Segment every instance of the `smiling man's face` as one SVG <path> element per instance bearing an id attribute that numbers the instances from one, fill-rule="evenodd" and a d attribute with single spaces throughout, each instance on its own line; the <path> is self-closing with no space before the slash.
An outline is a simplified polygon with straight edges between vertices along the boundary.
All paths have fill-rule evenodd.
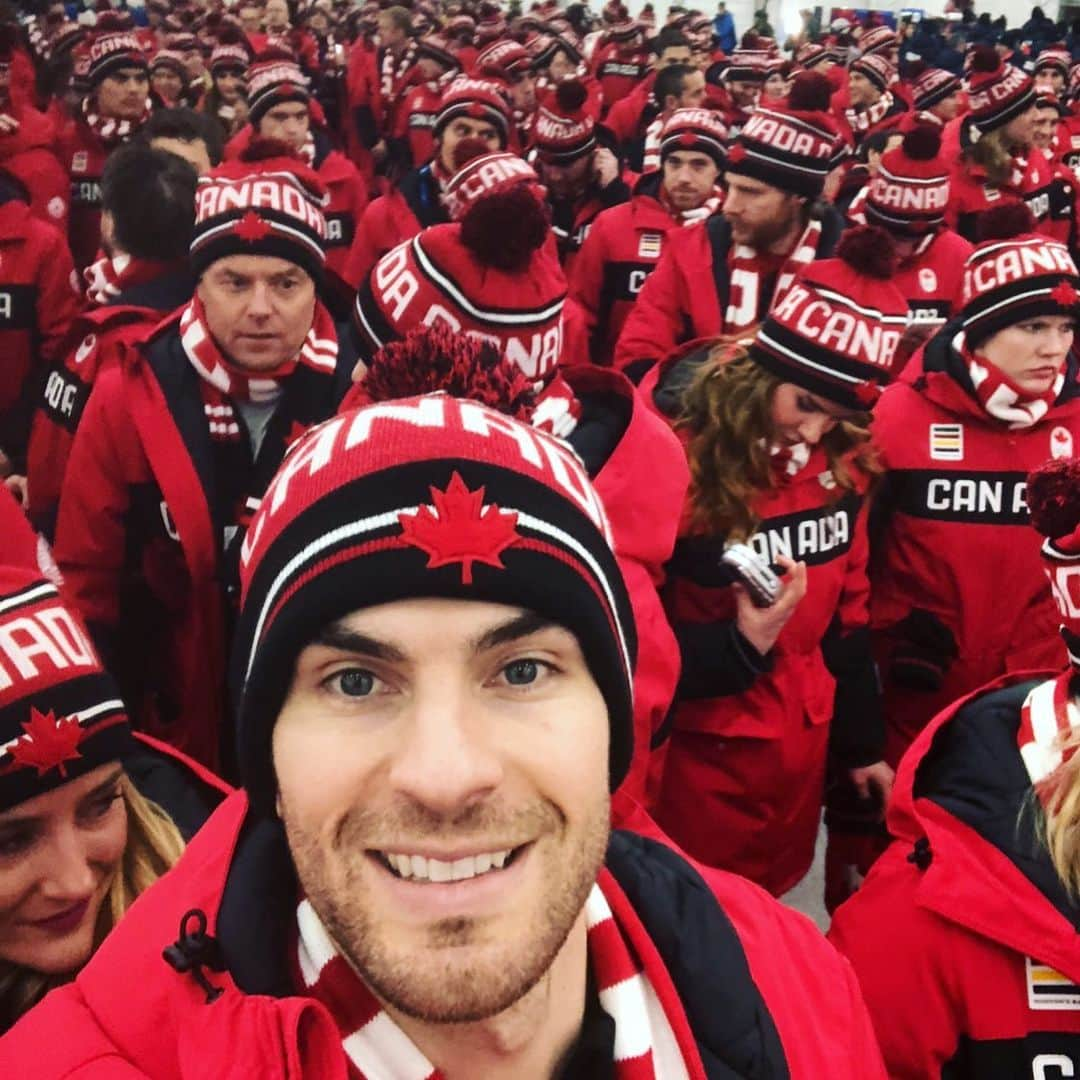
<path id="1" fill-rule="evenodd" d="M 411 598 L 358 611 L 333 624 L 298 655 L 291 686 L 274 728 L 273 753 L 280 811 L 302 888 L 345 956 L 385 1003 L 416 1019 L 437 1023 L 461 1023 L 493 1017 L 521 999 L 548 971 L 578 919 L 603 860 L 609 831 L 608 710 L 572 632 L 519 608 L 477 601 Z"/>

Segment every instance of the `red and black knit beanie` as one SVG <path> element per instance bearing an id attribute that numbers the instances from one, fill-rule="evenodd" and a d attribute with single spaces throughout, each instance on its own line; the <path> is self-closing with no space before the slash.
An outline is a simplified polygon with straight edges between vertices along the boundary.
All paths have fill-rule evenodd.
<path id="1" fill-rule="evenodd" d="M 125 69 L 138 69 L 148 72 L 148 58 L 138 39 L 131 32 L 102 33 L 92 41 L 88 50 L 88 60 L 87 79 L 90 86 L 95 88 L 107 77 Z"/>
<path id="2" fill-rule="evenodd" d="M 587 88 L 580 80 L 572 79 L 559 83 L 537 111 L 533 128 L 533 145 L 540 160 L 550 164 L 565 165 L 590 154 L 596 147 L 594 118 L 585 107 L 588 95 Z"/>
<path id="3" fill-rule="evenodd" d="M 579 460 L 560 441 L 475 402 L 434 394 L 348 411 L 309 431 L 292 449 L 269 486 L 248 531 L 241 556 L 241 607 L 234 644 L 234 684 L 239 700 L 239 757 L 244 784 L 256 812 L 272 813 L 275 790 L 270 739 L 299 652 L 328 625 L 354 611 L 406 598 L 431 597 L 467 599 L 519 606 L 572 629 L 608 709 L 611 733 L 610 782 L 613 791 L 625 774 L 632 752 L 632 674 L 637 652 L 633 613 L 611 544 L 611 535 L 602 505 Z"/>
<path id="4" fill-rule="evenodd" d="M 459 76 L 453 80 L 445 90 L 433 127 L 433 137 L 438 140 L 446 126 L 454 119 L 462 116 L 492 124 L 498 133 L 501 147 L 505 148 L 509 139 L 510 121 L 510 109 L 505 96 L 505 87 L 496 80 Z"/>
<path id="5" fill-rule="evenodd" d="M 828 173 L 842 160 L 845 150 L 834 118 L 830 111 L 831 84 L 821 72 L 807 71 L 796 76 L 788 97 L 778 104 L 758 107 L 751 115 L 728 152 L 726 172 L 750 177 L 790 193 L 815 198 L 821 194 Z"/>
<path id="6" fill-rule="evenodd" d="M 326 190 L 318 175 L 277 140 L 254 138 L 239 160 L 223 163 L 199 179 L 196 193 L 195 228 L 190 248 L 190 264 L 197 277 L 218 259 L 234 255 L 266 255 L 285 259 L 302 267 L 315 281 L 321 281 L 325 259 L 326 222 L 323 210 L 327 200 Z"/>
<path id="7" fill-rule="evenodd" d="M 970 110 L 961 127 L 961 143 L 965 148 L 974 144 L 982 136 L 1002 127 L 1031 108 L 1035 101 L 1034 81 L 1021 69 L 1010 64 L 1004 64 L 992 46 L 977 46 L 971 53 L 967 79 L 967 88 Z"/>
<path id="8" fill-rule="evenodd" d="M 914 108 L 918 111 L 925 111 L 930 109 L 961 89 L 961 79 L 951 72 L 937 68 L 928 68 L 920 73 L 912 83 L 912 95 Z"/>
<path id="9" fill-rule="evenodd" d="M 105 672 L 80 618 L 62 603 L 55 585 L 27 569 L 0 567 L 0 812 L 62 785 L 105 764 L 123 759 L 131 750 L 131 738 L 126 709 L 110 676 Z"/>
<path id="10" fill-rule="evenodd" d="M 866 411 L 875 403 L 883 386 L 892 380 L 897 351 L 908 317 L 908 302 L 889 278 L 895 270 L 895 247 L 889 235 L 878 227 L 862 226 L 847 231 L 838 246 L 836 258 L 812 262 L 772 309 L 749 350 L 753 360 L 784 381 L 794 383 L 845 408 Z"/>
<path id="11" fill-rule="evenodd" d="M 942 227 L 950 193 L 949 167 L 941 155 L 941 136 L 937 129 L 928 125 L 917 125 L 906 133 L 901 144 L 883 155 L 877 172 L 870 182 L 864 207 L 867 222 L 898 235 L 918 237 Z"/>
<path id="12" fill-rule="evenodd" d="M 248 67 L 246 83 L 249 121 L 252 127 L 257 130 L 260 120 L 273 107 L 288 102 L 310 103 L 309 81 L 296 61 L 281 49 L 266 50 Z"/>
<path id="13" fill-rule="evenodd" d="M 725 148 L 727 141 L 727 129 L 721 114 L 717 111 L 698 108 L 676 109 L 664 124 L 660 138 L 660 157 L 662 163 L 670 154 L 680 150 L 701 152 L 712 158 L 718 169 L 723 170 L 725 161 Z"/>
<path id="14" fill-rule="evenodd" d="M 1007 327 L 1041 315 L 1065 315 L 1075 317 L 1080 313 L 1080 277 L 1069 250 L 1064 244 L 1034 232 L 1035 223 L 1030 211 L 1024 204 L 1013 204 L 980 214 L 979 235 L 981 240 L 965 262 L 961 298 L 960 319 L 968 346 L 974 350 L 990 336 Z"/>

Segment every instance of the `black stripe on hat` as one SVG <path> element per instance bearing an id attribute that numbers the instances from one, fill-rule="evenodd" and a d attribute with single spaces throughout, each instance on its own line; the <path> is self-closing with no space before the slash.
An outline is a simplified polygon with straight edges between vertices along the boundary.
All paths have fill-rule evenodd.
<path id="1" fill-rule="evenodd" d="M 421 233 L 410 242 L 417 269 L 434 288 L 448 298 L 452 304 L 473 319 L 503 333 L 509 330 L 545 325 L 558 315 L 564 305 L 566 290 L 562 290 L 552 302 L 536 307 L 480 307 L 464 292 L 453 278 L 424 248 Z"/>
<path id="2" fill-rule="evenodd" d="M 363 359 L 369 359 L 371 355 L 390 341 L 397 340 L 402 336 L 386 318 L 372 291 L 369 278 L 359 289 L 352 310 L 353 323 L 363 341 L 367 342 L 369 351 Z"/>
<path id="3" fill-rule="evenodd" d="M 469 458 L 442 458 L 412 462 L 345 479 L 290 519 L 261 557 L 247 588 L 235 639 L 233 682 L 240 704 L 239 757 L 252 804 L 266 811 L 273 807 L 272 728 L 292 675 L 295 657 L 323 628 L 357 610 L 416 596 L 483 600 L 522 607 L 572 629 L 609 708 L 612 730 L 610 767 L 613 786 L 625 773 L 632 750 L 631 672 L 637 655 L 631 608 L 614 555 L 593 522 L 554 487 L 519 470 Z M 422 507 L 431 507 L 434 491 L 448 492 L 456 476 L 472 494 L 483 488 L 482 503 L 504 517 L 516 514 L 511 541 L 492 561 L 474 560 L 466 576 L 461 558 L 442 560 L 408 540 L 406 525 Z"/>

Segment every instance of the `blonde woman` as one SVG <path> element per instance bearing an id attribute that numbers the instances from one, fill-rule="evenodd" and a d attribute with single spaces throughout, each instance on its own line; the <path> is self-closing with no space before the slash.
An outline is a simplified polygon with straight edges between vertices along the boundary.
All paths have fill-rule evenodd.
<path id="1" fill-rule="evenodd" d="M 102 669 L 82 624 L 63 604 L 54 585 L 24 569 L 2 568 L 0 572 L 0 1032 L 5 1031 L 46 993 L 74 977 L 135 899 L 180 858 L 185 839 L 225 794 L 226 786 L 156 743 L 134 739 L 112 681 Z M 180 826 L 139 788 L 175 807 Z"/>
<path id="2" fill-rule="evenodd" d="M 854 963 L 891 1078 L 949 1077 L 958 1080 L 1033 1077 L 1044 1079 L 1074 1076 L 1080 1054 L 1080 726 L 1080 461 L 1060 458 L 1028 476 L 1027 497 L 1034 525 L 1047 537 L 1042 547 L 1044 567 L 1060 607 L 1069 665 L 1051 677 L 1009 674 L 947 708 L 918 737 L 899 767 L 887 823 L 895 839 L 854 897 L 837 911 L 829 938 Z M 988 572 L 985 585 L 991 593 L 1002 585 Z"/>
<path id="3" fill-rule="evenodd" d="M 881 803 L 887 797 L 892 773 L 881 759 L 881 731 L 867 625 L 867 543 L 865 497 L 876 468 L 867 433 L 868 409 L 891 374 L 891 363 L 906 317 L 906 303 L 887 279 L 890 241 L 880 230 L 863 228 L 841 242 L 840 258 L 816 262 L 791 286 L 755 338 L 668 360 L 651 371 L 641 388 L 675 423 L 686 444 L 692 483 L 663 598 L 680 646 L 682 674 L 671 718 L 671 733 L 655 812 L 657 820 L 683 848 L 703 863 L 741 873 L 778 895 L 796 885 L 813 860 L 829 744 L 860 793 Z M 783 575 L 776 597 L 754 601 L 745 573 L 732 572 L 725 555 L 758 576 Z M 817 341 L 821 327 L 844 325 L 853 330 L 841 340 Z M 751 551 L 759 567 L 747 567 Z"/>

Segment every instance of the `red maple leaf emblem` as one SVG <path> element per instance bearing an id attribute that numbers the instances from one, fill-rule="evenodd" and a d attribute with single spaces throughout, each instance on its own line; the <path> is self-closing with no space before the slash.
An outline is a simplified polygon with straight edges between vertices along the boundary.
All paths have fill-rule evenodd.
<path id="1" fill-rule="evenodd" d="M 1056 303 L 1064 307 L 1074 307 L 1080 300 L 1080 294 L 1068 281 L 1061 281 L 1050 293 L 1050 298 Z"/>
<path id="2" fill-rule="evenodd" d="M 436 568 L 458 562 L 462 563 L 462 584 L 472 584 L 472 564 L 479 562 L 502 569 L 501 553 L 519 540 L 516 528 L 517 514 L 501 510 L 494 504 L 484 505 L 485 487 L 471 492 L 455 470 L 445 492 L 430 488 L 434 509 L 423 505 L 415 515 L 398 514 L 404 542 L 422 550 L 429 556 L 427 568 Z"/>
<path id="3" fill-rule="evenodd" d="M 81 757 L 77 747 L 87 733 L 80 725 L 76 716 L 56 718 L 52 710 L 43 714 L 32 707 L 30 720 L 23 723 L 24 734 L 10 748 L 11 757 L 16 764 L 26 767 L 36 767 L 39 778 L 54 767 L 58 769 L 61 777 L 67 777 L 66 762 Z"/>
<path id="4" fill-rule="evenodd" d="M 254 211 L 249 209 L 236 223 L 232 230 L 235 235 L 248 243 L 255 243 L 263 239 L 271 230 L 271 226 Z"/>
<path id="5" fill-rule="evenodd" d="M 729 163 L 736 164 L 743 160 L 746 155 L 746 150 L 744 146 L 740 144 L 736 144 L 728 151 L 727 160 Z"/>

